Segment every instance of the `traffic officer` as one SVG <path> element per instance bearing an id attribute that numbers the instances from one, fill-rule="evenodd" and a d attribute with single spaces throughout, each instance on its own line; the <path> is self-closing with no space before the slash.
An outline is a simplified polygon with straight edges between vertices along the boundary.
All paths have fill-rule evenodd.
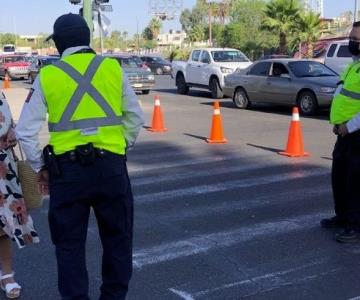
<path id="1" fill-rule="evenodd" d="M 359 202 L 360 191 L 360 104 L 360 22 L 355 22 L 351 31 L 349 41 L 349 50 L 354 57 L 354 61 L 342 75 L 337 92 L 334 97 L 332 104 L 330 118 L 331 123 L 334 124 L 334 133 L 338 135 L 333 154 L 332 177 L 333 196 L 335 203 L 335 210 L 336 216 L 330 219 L 324 219 L 321 223 L 323 227 L 344 227 L 343 231 L 336 235 L 336 240 L 343 243 L 356 241 L 358 237 L 357 229 L 360 223 L 360 200 Z"/>
<path id="2" fill-rule="evenodd" d="M 21 142 L 31 165 L 37 173 L 41 191 L 50 193 L 49 218 L 50 232 L 56 251 L 59 291 L 63 300 L 88 299 L 88 277 L 85 259 L 85 246 L 90 208 L 92 207 L 96 216 L 103 248 L 101 299 L 125 299 L 132 270 L 133 198 L 126 165 L 126 150 L 132 147 L 143 124 L 143 115 L 135 95 L 117 60 L 96 55 L 90 47 L 90 31 L 85 21 L 80 15 L 66 14 L 59 17 L 54 24 L 52 38 L 61 56 L 61 61 L 43 68 L 35 81 L 24 106 L 16 130 L 17 136 Z M 40 151 L 38 135 L 48 112 L 49 145 Z"/>

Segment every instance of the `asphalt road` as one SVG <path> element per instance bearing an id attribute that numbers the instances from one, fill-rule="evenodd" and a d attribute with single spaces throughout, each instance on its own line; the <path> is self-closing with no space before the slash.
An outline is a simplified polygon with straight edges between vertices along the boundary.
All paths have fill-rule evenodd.
<path id="1" fill-rule="evenodd" d="M 191 91 L 189 96 L 176 95 L 170 76 L 157 77 L 157 88 L 149 95 L 139 95 L 146 117 L 146 125 L 150 124 L 155 93 L 159 93 L 168 133 L 156 134 L 143 130 L 134 149 L 129 154 L 129 169 L 135 197 L 134 270 L 128 300 L 227 299 L 351 299 L 360 295 L 360 244 L 342 245 L 334 241 L 334 231 L 320 229 L 319 219 L 333 214 L 330 179 L 331 153 L 334 141 L 326 111 L 315 117 L 301 119 L 306 150 L 311 152 L 311 157 L 292 159 L 276 154 L 285 147 L 291 115 L 291 108 L 258 106 L 246 111 L 236 109 L 229 99 L 221 100 L 221 109 L 225 133 L 229 143 L 225 145 L 209 145 L 203 140 L 209 135 L 212 113 L 212 99 L 207 91 Z M 56 287 L 56 265 L 47 225 L 47 202 L 44 208 L 31 212 L 42 240 L 40 244 L 16 251 L 16 264 L 17 278 L 24 288 L 22 299 L 30 300 L 47 299 L 59 299 Z M 97 300 L 100 281 L 100 267 L 101 251 L 96 224 L 92 217 L 88 232 L 88 259 L 91 298 Z M 29 87 L 25 83 L 13 82 L 14 86 Z M 41 137 L 46 140 L 46 132 Z"/>

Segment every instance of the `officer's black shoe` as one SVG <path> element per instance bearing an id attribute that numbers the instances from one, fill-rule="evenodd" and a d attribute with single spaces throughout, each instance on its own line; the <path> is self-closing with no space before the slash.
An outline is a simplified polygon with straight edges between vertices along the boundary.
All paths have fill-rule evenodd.
<path id="1" fill-rule="evenodd" d="M 356 242 L 360 240 L 359 237 L 358 233 L 353 229 L 352 229 L 349 228 L 345 229 L 341 232 L 337 234 L 336 235 L 335 237 L 337 242 L 344 243 L 351 243 Z"/>
<path id="2" fill-rule="evenodd" d="M 338 217 L 339 216 L 333 216 L 335 217 L 324 219 L 322 219 L 320 223 L 322 228 L 343 228 L 345 226 L 346 222 Z"/>

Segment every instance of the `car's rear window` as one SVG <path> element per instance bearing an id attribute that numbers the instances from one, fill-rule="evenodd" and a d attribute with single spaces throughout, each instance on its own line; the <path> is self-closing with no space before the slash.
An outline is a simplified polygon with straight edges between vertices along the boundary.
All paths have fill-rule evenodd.
<path id="1" fill-rule="evenodd" d="M 292 72 L 293 72 L 296 77 L 324 77 L 337 76 L 337 74 L 330 69 L 324 65 L 318 62 L 314 61 L 293 61 L 295 62 L 290 62 L 289 61 L 288 66 Z"/>

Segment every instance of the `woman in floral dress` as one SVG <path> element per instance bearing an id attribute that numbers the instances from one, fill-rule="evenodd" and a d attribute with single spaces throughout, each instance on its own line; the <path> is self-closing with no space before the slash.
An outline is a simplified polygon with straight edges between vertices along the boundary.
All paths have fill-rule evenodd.
<path id="1" fill-rule="evenodd" d="M 17 168 L 11 148 L 16 145 L 16 139 L 14 134 L 12 117 L 8 103 L 7 103 L 4 95 L 0 90 L 0 266 L 1 270 L 0 277 L 0 286 L 8 298 L 16 298 L 20 296 L 20 291 L 21 287 L 14 281 L 14 273 L 12 267 L 12 247 L 11 240 L 15 242 L 19 248 L 23 248 L 27 244 L 40 242 L 38 236 L 34 229 L 32 219 L 27 213 L 17 173 Z"/>

